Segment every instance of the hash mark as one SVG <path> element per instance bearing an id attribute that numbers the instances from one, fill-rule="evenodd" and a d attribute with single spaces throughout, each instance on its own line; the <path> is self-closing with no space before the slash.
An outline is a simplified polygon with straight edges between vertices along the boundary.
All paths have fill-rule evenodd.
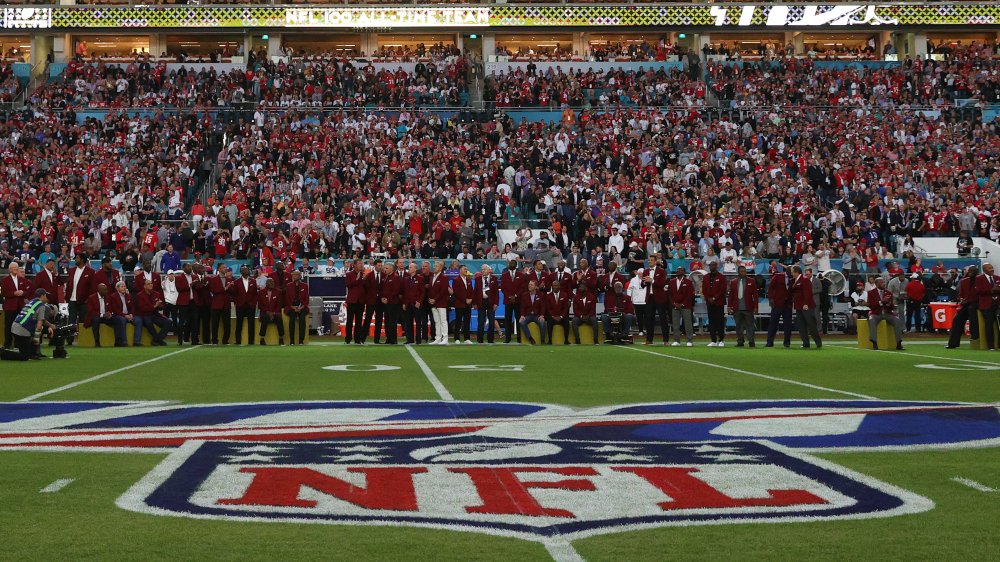
<path id="1" fill-rule="evenodd" d="M 64 488 L 76 479 L 60 479 L 55 481 L 44 488 L 40 490 L 40 493 L 54 493 L 59 491 Z"/>

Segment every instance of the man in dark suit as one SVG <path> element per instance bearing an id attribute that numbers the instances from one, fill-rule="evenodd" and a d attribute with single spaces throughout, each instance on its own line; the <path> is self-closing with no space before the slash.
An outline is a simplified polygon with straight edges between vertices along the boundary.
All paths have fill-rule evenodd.
<path id="1" fill-rule="evenodd" d="M 711 340 L 710 347 L 723 347 L 725 335 L 725 314 L 726 294 L 728 285 L 724 275 L 718 271 L 718 261 L 711 261 L 709 265 L 709 273 L 704 276 L 702 283 L 702 292 L 707 306 L 709 329 Z"/>
<path id="2" fill-rule="evenodd" d="M 403 298 L 404 333 L 407 344 L 419 344 L 426 340 L 426 326 L 422 333 L 420 327 L 421 311 L 424 306 L 426 292 L 423 277 L 418 271 L 417 264 L 411 262 L 404 278 Z"/>
<path id="3" fill-rule="evenodd" d="M 309 311 L 309 285 L 301 280 L 301 272 L 296 270 L 291 273 L 291 282 L 286 286 L 285 299 L 285 311 L 289 319 L 289 345 L 304 345 L 307 328 L 306 322 Z"/>
<path id="4" fill-rule="evenodd" d="M 500 283 L 500 289 L 503 294 L 503 299 L 505 308 L 504 313 L 504 343 L 510 343 L 512 337 L 516 331 L 519 315 L 519 298 L 523 290 L 521 284 L 521 278 L 517 270 L 517 262 L 511 259 L 508 263 L 508 268 L 501 274 Z"/>
<path id="5" fill-rule="evenodd" d="M 737 278 L 730 281 L 728 293 L 728 301 L 729 313 L 733 316 L 736 328 L 737 347 L 742 347 L 747 343 L 751 348 L 755 346 L 755 318 L 758 308 L 758 291 L 754 277 L 748 276 L 746 266 L 739 265 Z"/>
<path id="6" fill-rule="evenodd" d="M 0 291 L 3 297 L 3 306 L 5 334 L 4 347 L 10 349 L 13 344 L 13 335 L 10 329 L 16 316 L 30 298 L 32 292 L 31 284 L 25 276 L 24 271 L 15 261 L 8 266 L 9 275 L 0 282 Z"/>
<path id="7" fill-rule="evenodd" d="M 974 289 L 977 301 L 978 310 L 983 314 L 984 322 L 980 329 L 981 336 L 985 335 L 988 350 L 995 350 L 998 344 L 995 340 L 995 329 L 997 325 L 998 303 L 1000 303 L 1000 276 L 995 276 L 993 264 L 983 264 L 983 273 L 976 278 Z"/>
<path id="8" fill-rule="evenodd" d="M 670 320 L 668 313 L 669 300 L 667 287 L 668 283 L 668 273 L 659 263 L 657 256 L 649 256 L 649 267 L 645 272 L 641 285 L 646 288 L 646 345 L 653 344 L 656 316 L 659 314 L 663 343 L 666 346 L 669 340 Z"/>
<path id="9" fill-rule="evenodd" d="M 365 303 L 366 305 L 363 325 L 366 329 L 362 332 L 360 341 L 364 342 L 367 338 L 367 327 L 372 325 L 374 319 L 374 344 L 380 344 L 381 332 L 383 327 L 384 313 L 384 306 L 380 299 L 380 295 L 383 273 L 381 260 L 375 259 L 372 264 L 371 269 L 365 276 Z"/>
<path id="10" fill-rule="evenodd" d="M 580 338 L 579 329 L 580 324 L 587 324 L 592 327 L 593 341 L 593 345 L 599 345 L 598 321 L 596 311 L 596 304 L 597 300 L 596 295 L 592 294 L 586 289 L 585 285 L 581 284 L 578 289 L 576 297 L 573 302 L 573 311 L 574 317 L 572 323 L 572 328 L 574 336 L 578 344 L 583 344 Z"/>
<path id="11" fill-rule="evenodd" d="M 391 345 L 397 344 L 397 326 L 403 298 L 403 284 L 396 272 L 395 264 L 387 261 L 381 283 L 380 300 L 384 308 L 384 312 L 386 335 L 386 344 Z"/>
<path id="12" fill-rule="evenodd" d="M 529 323 L 537 323 L 542 345 L 546 344 L 546 328 L 544 316 L 545 312 L 545 307 L 543 295 L 539 293 L 536 281 L 533 277 L 528 279 L 526 292 L 520 296 L 521 317 L 518 323 L 523 334 L 532 345 L 536 344 L 528 328 Z"/>
<path id="13" fill-rule="evenodd" d="M 114 310 L 108 297 L 109 291 L 107 286 L 101 284 L 97 286 L 97 291 L 89 296 L 87 302 L 87 312 L 83 319 L 84 328 L 91 328 L 93 332 L 95 347 L 101 347 L 100 336 L 100 324 L 112 326 L 114 330 L 116 343 L 126 341 L 124 318 L 114 315 Z"/>
<path id="14" fill-rule="evenodd" d="M 668 297 L 671 307 L 672 322 L 674 330 L 674 341 L 672 346 L 680 346 L 681 324 L 687 340 L 686 347 L 692 347 L 694 335 L 693 320 L 693 312 L 695 293 L 693 282 L 687 278 L 685 268 L 681 265 L 675 272 L 675 277 L 669 281 L 667 289 Z"/>
<path id="15" fill-rule="evenodd" d="M 896 304 L 892 293 L 886 289 L 886 283 L 884 278 L 879 277 L 875 282 L 876 287 L 867 293 L 867 301 L 870 311 L 868 320 L 870 332 L 870 339 L 873 345 L 873 349 L 878 349 L 877 336 L 877 328 L 880 322 L 884 320 L 894 327 L 897 350 L 903 350 L 902 338 L 903 334 L 903 320 L 896 314 Z"/>
<path id="16" fill-rule="evenodd" d="M 822 341 L 818 329 L 818 321 L 815 311 L 817 304 L 814 297 L 812 281 L 802 274 L 801 266 L 792 266 L 792 279 L 791 294 L 796 317 L 797 328 L 803 341 L 802 348 L 806 349 L 810 348 L 810 335 L 815 342 L 817 348 L 822 348 Z"/>
<path id="17" fill-rule="evenodd" d="M 471 344 L 470 330 L 471 320 L 471 308 L 473 305 L 473 289 L 468 270 L 464 264 L 459 267 L 459 274 L 452 282 L 452 287 L 454 299 L 455 317 L 455 333 L 456 343 L 463 343 Z"/>
<path id="18" fill-rule="evenodd" d="M 219 265 L 216 275 L 209 276 L 207 281 L 209 290 L 211 294 L 211 344 L 219 345 L 218 334 L 220 323 L 223 330 L 222 345 L 229 345 L 231 333 L 231 313 L 230 309 L 231 299 L 229 292 L 229 286 L 233 282 L 231 270 L 225 265 Z"/>
<path id="19" fill-rule="evenodd" d="M 500 290 L 496 279 L 490 266 L 483 264 L 480 275 L 475 278 L 473 287 L 474 301 L 478 308 L 477 343 L 484 343 L 484 332 L 486 333 L 488 343 L 494 343 L 496 314 L 499 303 L 499 294 Z"/>
<path id="20" fill-rule="evenodd" d="M 240 268 L 240 278 L 230 285 L 230 291 L 236 308 L 236 334 L 235 343 L 241 346 L 244 321 L 248 322 L 248 345 L 254 345 L 256 309 L 257 305 L 257 282 L 250 278 L 250 269 L 245 265 Z"/>
<path id="21" fill-rule="evenodd" d="M 554 325 L 560 325 L 563 327 L 565 344 L 570 345 L 570 326 L 569 311 L 572 301 L 572 292 L 565 289 L 559 281 L 555 280 L 552 283 L 552 288 L 551 292 L 544 296 L 545 300 L 545 310 L 546 322 L 548 326 L 548 344 L 552 346 L 552 342 L 554 331 Z"/>
<path id="22" fill-rule="evenodd" d="M 346 273 L 347 296 L 345 301 L 346 307 L 345 345 L 354 342 L 360 344 L 364 341 L 362 324 L 364 317 L 366 286 L 364 263 L 362 259 L 355 259 L 352 265 L 352 269 Z"/>
<path id="23" fill-rule="evenodd" d="M 793 299 L 791 294 L 792 278 L 776 261 L 771 261 L 771 275 L 767 290 L 769 303 L 771 309 L 768 327 L 766 347 L 773 347 L 776 334 L 778 330 L 779 322 L 783 325 L 784 341 L 784 347 L 788 348 L 791 344 Z"/>
<path id="24" fill-rule="evenodd" d="M 91 283 L 96 272 L 90 267 L 87 258 L 84 254 L 77 254 L 74 267 L 69 268 L 64 291 L 64 297 L 68 303 L 69 315 L 69 321 L 74 324 L 81 322 L 87 314 L 87 305 L 89 297 L 94 293 L 96 286 Z M 69 344 L 73 344 L 73 335 L 66 339 Z"/>

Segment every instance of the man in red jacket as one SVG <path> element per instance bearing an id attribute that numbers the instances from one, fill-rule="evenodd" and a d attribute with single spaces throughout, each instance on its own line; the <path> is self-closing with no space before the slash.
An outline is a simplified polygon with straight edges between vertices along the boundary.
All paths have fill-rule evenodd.
<path id="1" fill-rule="evenodd" d="M 598 291 L 598 285 L 599 281 L 597 272 L 589 267 L 589 261 L 585 258 L 580 260 L 580 269 L 574 275 L 573 286 L 563 286 L 563 291 L 578 291 L 584 286 L 590 295 L 596 295 Z"/>
<path id="2" fill-rule="evenodd" d="M 428 283 L 428 302 L 431 308 L 435 327 L 435 338 L 431 345 L 447 345 L 448 333 L 448 303 L 452 290 L 447 277 L 444 273 L 444 263 L 438 260 L 434 265 L 434 271 Z"/>
<path id="3" fill-rule="evenodd" d="M 304 345 L 307 327 L 306 322 L 309 311 L 309 285 L 301 280 L 301 272 L 297 270 L 292 272 L 291 281 L 286 288 L 285 297 L 285 311 L 289 319 L 289 345 Z"/>
<path id="4" fill-rule="evenodd" d="M 370 271 L 365 276 L 365 313 L 363 323 L 364 328 L 359 341 L 366 342 L 368 334 L 368 328 L 374 320 L 374 343 L 379 345 L 383 327 L 384 315 L 384 307 L 380 297 L 383 274 L 383 268 L 381 260 L 375 259 L 372 263 Z M 357 339 L 357 333 L 354 338 Z"/>
<path id="5" fill-rule="evenodd" d="M 4 347 L 10 349 L 13 343 L 13 336 L 11 328 L 15 318 L 33 293 L 31 284 L 25 276 L 24 271 L 16 262 L 12 262 L 8 267 L 9 276 L 0 281 L 0 292 L 3 298 L 3 306 L 5 334 Z"/>
<path id="6" fill-rule="evenodd" d="M 101 347 L 100 336 L 100 325 L 104 324 L 112 326 L 114 330 L 116 343 L 127 341 L 125 331 L 126 324 L 124 318 L 115 315 L 114 310 L 109 299 L 109 288 L 102 284 L 97 286 L 97 291 L 89 296 L 87 302 L 87 313 L 83 320 L 84 327 L 93 329 L 95 347 Z"/>
<path id="7" fill-rule="evenodd" d="M 51 304 L 57 304 L 65 302 L 65 300 L 58 274 L 55 269 L 56 264 L 55 260 L 51 259 L 44 264 L 42 269 L 35 275 L 33 286 L 36 290 L 40 288 L 45 290 L 48 295 L 48 302 Z"/>
<path id="8" fill-rule="evenodd" d="M 508 267 L 502 274 L 500 280 L 500 289 L 503 294 L 503 303 L 505 307 L 504 314 L 504 343 L 510 343 L 512 336 L 516 333 L 519 314 L 519 298 L 524 289 L 522 286 L 522 279 L 517 270 L 517 262 L 511 259 L 508 263 Z"/>
<path id="9" fill-rule="evenodd" d="M 995 339 L 995 329 L 997 325 L 998 303 L 1000 299 L 1000 276 L 995 276 L 993 264 L 983 264 L 983 273 L 976 278 L 974 289 L 974 293 L 977 299 L 978 310 L 983 313 L 984 323 L 979 329 L 985 335 L 988 349 L 995 350 L 997 343 Z"/>
<path id="10" fill-rule="evenodd" d="M 659 314 L 663 344 L 667 345 L 669 340 L 670 324 L 668 289 L 668 274 L 665 268 L 660 264 L 657 255 L 649 256 L 649 266 L 644 273 L 642 285 L 646 290 L 646 340 L 645 345 L 653 344 L 656 316 Z"/>
<path id="11" fill-rule="evenodd" d="M 526 292 L 520 296 L 521 316 L 519 322 L 520 329 L 530 344 L 535 345 L 535 342 L 528 328 L 529 323 L 535 322 L 538 325 L 542 345 L 546 344 L 546 326 L 544 317 L 545 311 L 545 307 L 543 295 L 539 291 L 535 278 L 529 278 Z"/>
<path id="12" fill-rule="evenodd" d="M 709 347 L 724 347 L 725 329 L 725 309 L 727 289 L 728 285 L 724 275 L 718 271 L 718 261 L 709 262 L 709 273 L 704 276 L 702 283 L 702 292 L 707 306 L 709 329 L 711 340 Z"/>
<path id="13" fill-rule="evenodd" d="M 814 297 L 812 281 L 803 274 L 800 266 L 792 266 L 792 279 L 791 294 L 796 317 L 797 328 L 803 341 L 802 348 L 806 349 L 810 348 L 810 335 L 815 342 L 817 348 L 822 348 L 822 341 L 818 329 L 818 319 L 815 311 L 817 304 Z"/>
<path id="14" fill-rule="evenodd" d="M 500 289 L 497 281 L 490 266 L 484 264 L 481 269 L 481 273 L 476 278 L 473 285 L 474 303 L 478 305 L 477 338 L 477 343 L 484 343 L 484 332 L 486 333 L 488 343 L 494 343 L 496 312 L 498 306 Z"/>
<path id="15" fill-rule="evenodd" d="M 165 339 L 171 324 L 169 320 L 161 314 L 164 303 L 162 294 L 155 290 L 153 279 L 146 277 L 143 290 L 138 293 L 135 298 L 136 317 L 142 326 L 149 330 L 153 337 L 152 345 L 157 346 L 166 346 Z M 136 345 L 141 345 L 141 339 L 136 341 Z"/>
<path id="16" fill-rule="evenodd" d="M 257 293 L 258 289 L 256 280 L 250 278 L 250 269 L 245 265 L 240 267 L 240 278 L 236 280 L 229 287 L 236 311 L 236 334 L 235 341 L 236 345 L 242 345 L 242 334 L 244 321 L 248 322 L 248 345 L 254 345 L 255 325 L 257 302 Z"/>
<path id="17" fill-rule="evenodd" d="M 667 291 L 672 313 L 672 322 L 674 330 L 674 341 L 671 346 L 680 346 L 681 325 L 687 339 L 686 346 L 692 348 L 694 335 L 693 318 L 693 312 L 695 293 L 693 282 L 687 278 L 686 271 L 682 265 L 676 269 L 674 278 L 668 282 Z"/>
<path id="18" fill-rule="evenodd" d="M 870 338 L 874 349 L 878 350 L 877 335 L 877 328 L 880 321 L 885 320 L 894 327 L 897 345 L 896 350 L 903 350 L 902 338 L 903 334 L 903 321 L 896 313 L 896 305 L 892 293 L 886 289 L 886 283 L 884 278 L 880 277 L 875 281 L 876 287 L 867 293 L 867 300 L 870 311 L 869 318 Z"/>
<path id="19" fill-rule="evenodd" d="M 455 319 L 455 331 L 456 343 L 462 343 L 471 344 L 470 332 L 471 318 L 471 308 L 473 305 L 473 289 L 467 267 L 463 265 L 459 267 L 459 274 L 452 282 L 452 288 L 454 297 Z M 462 337 L 464 333 L 464 340 Z"/>
<path id="20" fill-rule="evenodd" d="M 114 318 L 114 322 L 123 326 L 127 329 L 126 324 L 133 323 L 133 341 L 135 346 L 141 346 L 141 341 L 142 321 L 138 318 L 132 297 L 128 292 L 125 281 L 119 281 L 115 288 L 115 294 L 110 297 L 111 308 Z M 121 336 L 116 342 L 116 347 L 122 347 L 127 346 L 127 335 L 123 329 Z"/>
<path id="21" fill-rule="evenodd" d="M 110 288 L 117 287 L 117 283 L 121 280 L 121 273 L 113 267 L 111 258 L 105 256 L 102 260 L 100 269 L 95 273 L 91 282 L 95 287 L 99 284 L 104 284 Z"/>
<path id="22" fill-rule="evenodd" d="M 766 347 L 773 347 L 780 321 L 783 327 L 784 341 L 784 347 L 788 348 L 791 344 L 792 324 L 792 311 L 793 305 L 791 292 L 792 278 L 776 261 L 771 261 L 772 272 L 767 290 L 769 303 L 771 310 L 768 327 Z"/>
<path id="23" fill-rule="evenodd" d="M 231 297 L 229 293 L 229 287 L 233 281 L 231 270 L 226 265 L 222 264 L 218 266 L 216 275 L 208 277 L 208 288 L 211 294 L 211 344 L 219 345 L 218 334 L 220 323 L 223 330 L 222 345 L 229 345 L 231 333 Z"/>
<path id="24" fill-rule="evenodd" d="M 92 285 L 92 279 L 96 272 L 90 267 L 87 258 L 84 254 L 77 254 L 74 267 L 69 268 L 64 291 L 64 297 L 68 303 L 69 315 L 69 320 L 73 325 L 82 321 L 87 313 L 87 305 L 89 298 L 96 290 L 96 285 Z M 72 345 L 74 337 L 70 336 L 67 340 L 68 344 Z"/>
<path id="25" fill-rule="evenodd" d="M 276 284 L 274 278 L 270 278 L 266 280 L 264 289 L 258 292 L 258 307 L 260 310 L 260 323 L 259 342 L 261 346 L 266 345 L 265 338 L 267 327 L 271 324 L 276 325 L 279 337 L 279 345 L 284 346 L 284 326 L 282 318 L 282 310 L 284 301 L 283 296 L 276 288 Z"/>
<path id="26" fill-rule="evenodd" d="M 366 287 L 364 264 L 362 259 L 355 259 L 352 265 L 352 269 L 346 273 L 347 296 L 345 301 L 346 309 L 345 344 L 355 343 L 359 344 L 363 343 L 363 327 Z"/>
<path id="27" fill-rule="evenodd" d="M 194 292 L 191 286 L 193 269 L 191 263 L 185 263 L 181 271 L 177 272 L 174 277 L 175 288 L 177 292 L 177 324 L 174 329 L 178 331 L 178 341 L 180 345 L 186 342 L 192 343 L 192 332 L 196 332 L 196 326 L 198 321 L 197 310 L 194 301 Z"/>
<path id="28" fill-rule="evenodd" d="M 970 266 L 966 269 L 964 277 L 960 280 L 958 288 L 958 309 L 953 319 L 947 349 L 954 349 L 959 347 L 966 323 L 968 322 L 971 339 L 974 341 L 979 339 L 979 329 L 975 296 L 973 292 L 975 280 L 979 273 L 977 266 Z"/>
<path id="29" fill-rule="evenodd" d="M 429 296 L 428 294 L 429 284 L 433 274 L 430 266 L 430 262 L 425 261 L 421 264 L 418 276 L 421 286 L 421 291 L 423 296 L 420 307 L 416 311 L 416 320 L 417 330 L 416 339 L 423 342 L 430 343 L 433 326 L 429 327 L 429 324 L 433 325 L 432 310 L 428 300 Z"/>
<path id="30" fill-rule="evenodd" d="M 562 325 L 564 332 L 565 344 L 570 345 L 570 327 L 569 312 L 572 296 L 571 292 L 563 289 L 562 285 L 559 281 L 553 280 L 551 287 L 551 292 L 544 296 L 545 312 L 546 322 L 548 326 L 548 344 L 552 345 L 552 341 L 555 325 Z"/>
<path id="31" fill-rule="evenodd" d="M 756 283 L 753 277 L 748 277 L 746 266 L 740 265 L 737 271 L 737 278 L 730 282 L 728 294 L 728 302 L 729 312 L 734 318 L 736 329 L 737 347 L 743 347 L 746 342 L 751 348 L 755 347 L 755 318 L 758 308 L 758 295 Z"/>
<path id="32" fill-rule="evenodd" d="M 926 293 L 926 288 L 918 273 L 912 273 L 910 281 L 904 286 L 904 291 L 906 295 L 906 331 L 909 332 L 915 327 L 917 332 L 921 332 L 921 311 Z"/>
<path id="33" fill-rule="evenodd" d="M 192 345 L 211 344 L 213 338 L 211 329 L 212 309 L 212 294 L 209 284 L 209 277 L 203 264 L 199 263 L 193 265 L 192 284 L 195 305 L 197 312 L 192 322 L 193 326 Z"/>
<path id="34" fill-rule="evenodd" d="M 416 263 L 411 262 L 404 278 L 403 299 L 404 333 L 407 345 L 423 343 L 425 334 L 421 333 L 419 322 L 425 297 L 425 285 Z"/>
<path id="35" fill-rule="evenodd" d="M 397 345 L 397 325 L 403 299 L 403 284 L 396 272 L 395 265 L 391 262 L 387 261 L 384 266 L 384 273 L 380 293 L 380 300 L 384 309 L 386 340 L 386 345 Z"/>
<path id="36" fill-rule="evenodd" d="M 616 281 L 611 290 L 605 294 L 605 313 L 602 318 L 602 322 L 605 335 L 606 342 L 612 341 L 613 335 L 610 314 L 615 313 L 621 313 L 624 330 L 623 334 L 627 337 L 636 319 L 634 305 L 631 298 L 624 290 L 624 282 L 620 281 Z"/>
<path id="37" fill-rule="evenodd" d="M 578 287 L 577 295 L 573 303 L 573 311 L 574 317 L 572 323 L 573 334 L 578 344 L 583 344 L 580 338 L 579 329 L 580 324 L 589 324 L 592 328 L 593 340 L 593 345 L 599 345 L 598 321 L 596 311 L 596 295 L 589 293 L 585 285 L 581 284 Z"/>

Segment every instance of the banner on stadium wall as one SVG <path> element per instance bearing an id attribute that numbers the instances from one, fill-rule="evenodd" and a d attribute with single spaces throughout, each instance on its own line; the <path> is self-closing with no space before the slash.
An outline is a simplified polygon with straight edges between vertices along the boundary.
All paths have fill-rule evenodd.
<path id="1" fill-rule="evenodd" d="M 1000 3 L 984 2 L 977 4 L 829 4 L 825 5 L 685 4 L 655 5 L 505 5 L 449 7 L 348 7 L 250 6 L 57 6 L 37 8 L 6 7 L 0 10 L 0 29 L 120 29 L 195 28 L 208 29 L 231 28 L 362 28 L 497 27 L 611 27 L 656 26 L 739 29 L 786 28 L 874 28 L 890 26 L 994 26 L 1000 24 Z"/>

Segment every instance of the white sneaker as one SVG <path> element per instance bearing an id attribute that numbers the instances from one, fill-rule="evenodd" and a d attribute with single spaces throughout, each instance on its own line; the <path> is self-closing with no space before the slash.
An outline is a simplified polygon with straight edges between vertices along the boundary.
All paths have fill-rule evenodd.
<path id="1" fill-rule="evenodd" d="M 676 347 L 680 346 L 680 343 L 676 341 L 671 344 L 671 347 Z"/>
<path id="2" fill-rule="evenodd" d="M 473 341 L 467 339 L 464 343 L 467 345 L 469 345 L 473 344 Z"/>
<path id="3" fill-rule="evenodd" d="M 716 347 L 717 345 L 717 343 L 715 342 L 711 342 L 707 344 L 707 347 Z"/>
<path id="4" fill-rule="evenodd" d="M 693 347 L 693 343 L 689 341 L 689 342 L 686 343 L 686 347 Z"/>
<path id="5" fill-rule="evenodd" d="M 725 347 L 725 346 L 724 342 L 720 342 L 722 341 L 718 342 L 717 347 Z"/>

